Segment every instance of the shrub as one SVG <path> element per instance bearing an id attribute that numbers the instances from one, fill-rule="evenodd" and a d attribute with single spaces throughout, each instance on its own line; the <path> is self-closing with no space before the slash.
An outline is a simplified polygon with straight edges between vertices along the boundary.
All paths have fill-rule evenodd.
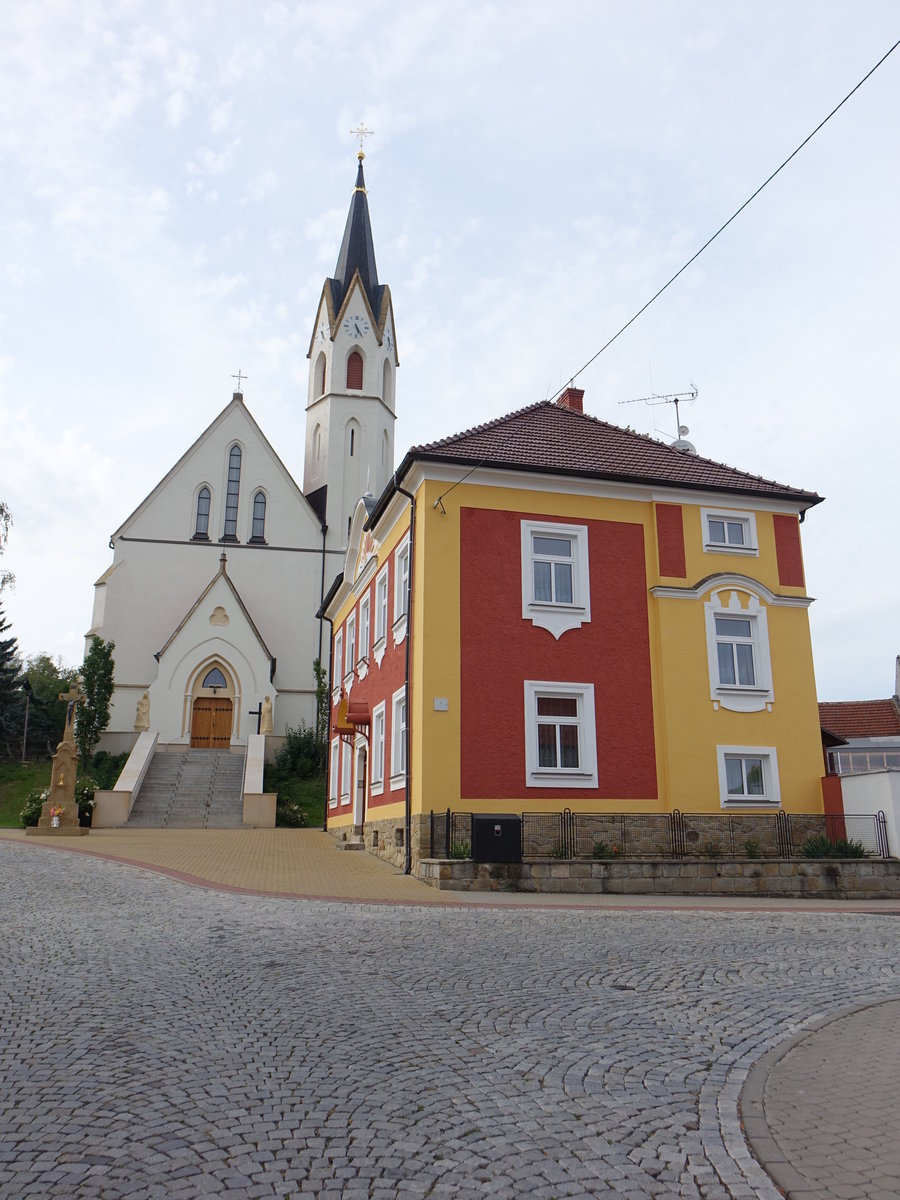
<path id="1" fill-rule="evenodd" d="M 306 815 L 302 807 L 295 801 L 279 799 L 276 803 L 276 827 L 287 827 L 292 828 L 303 827 L 306 822 Z"/>
<path id="2" fill-rule="evenodd" d="M 93 756 L 91 764 L 91 775 L 95 785 L 95 790 L 109 790 L 113 789 L 129 756 L 127 752 L 114 756 L 105 751 L 100 751 Z"/>
<path id="3" fill-rule="evenodd" d="M 601 859 L 618 858 L 620 854 L 619 846 L 611 846 L 603 840 L 599 840 L 592 846 L 592 857 L 596 859 Z"/>
<path id="4" fill-rule="evenodd" d="M 83 827 L 90 827 L 92 822 L 92 816 L 95 803 L 94 792 L 99 789 L 95 780 L 89 777 L 83 777 L 76 782 L 74 793 L 76 802 L 78 806 L 79 825 Z"/>
<path id="5" fill-rule="evenodd" d="M 744 850 L 747 858 L 757 859 L 762 857 L 762 847 L 758 840 L 749 837 L 744 843 Z"/>
<path id="6" fill-rule="evenodd" d="M 451 859 L 467 859 L 471 858 L 471 845 L 469 841 L 457 842 L 452 844 L 449 855 Z"/>
<path id="7" fill-rule="evenodd" d="M 296 728 L 285 727 L 285 742 L 276 753 L 274 762 L 275 772 L 279 775 L 289 775 L 306 780 L 324 771 L 325 759 L 324 744 L 317 738 L 315 729 L 302 721 Z"/>
<path id="8" fill-rule="evenodd" d="M 711 840 L 704 843 L 701 849 L 701 853 L 705 856 L 711 858 L 721 857 L 722 851 L 721 843 Z"/>
<path id="9" fill-rule="evenodd" d="M 41 813 L 43 803 L 49 798 L 49 788 L 33 789 L 28 795 L 20 814 L 21 826 L 25 828 L 37 826 Z"/>
<path id="10" fill-rule="evenodd" d="M 859 841 L 844 838 L 831 840 L 826 834 L 808 836 L 801 846 L 801 854 L 807 858 L 859 858 L 868 857 L 870 853 Z"/>

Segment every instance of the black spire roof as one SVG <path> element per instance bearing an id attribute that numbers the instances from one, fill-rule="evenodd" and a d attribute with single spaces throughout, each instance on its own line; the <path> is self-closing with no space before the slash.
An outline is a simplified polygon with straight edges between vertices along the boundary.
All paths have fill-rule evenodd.
<path id="1" fill-rule="evenodd" d="M 360 153 L 356 183 L 353 193 L 334 278 L 329 279 L 335 313 L 339 312 L 356 269 L 359 274 L 373 313 L 377 319 L 380 313 L 384 286 L 379 285 L 363 170 L 362 155 Z"/>

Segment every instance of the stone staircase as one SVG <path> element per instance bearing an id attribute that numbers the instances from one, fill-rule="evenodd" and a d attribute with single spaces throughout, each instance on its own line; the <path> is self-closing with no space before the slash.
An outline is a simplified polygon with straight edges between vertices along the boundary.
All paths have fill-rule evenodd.
<path id="1" fill-rule="evenodd" d="M 128 827 L 203 828 L 238 827 L 242 824 L 243 807 L 242 785 L 245 756 L 226 751 L 189 749 L 177 752 L 155 752 L 128 820 Z"/>

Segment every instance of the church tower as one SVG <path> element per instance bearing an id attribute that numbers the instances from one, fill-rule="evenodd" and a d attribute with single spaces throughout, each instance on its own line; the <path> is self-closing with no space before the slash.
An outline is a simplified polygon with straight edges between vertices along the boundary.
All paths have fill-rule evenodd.
<path id="1" fill-rule="evenodd" d="M 369 491 L 377 498 L 392 475 L 394 458 L 395 382 L 398 363 L 390 289 L 378 280 L 363 168 L 364 153 L 359 151 L 357 176 L 334 276 L 325 280 L 307 355 L 310 360 L 303 492 L 327 529 L 327 544 L 330 549 L 346 548 L 350 522 L 359 498 Z"/>

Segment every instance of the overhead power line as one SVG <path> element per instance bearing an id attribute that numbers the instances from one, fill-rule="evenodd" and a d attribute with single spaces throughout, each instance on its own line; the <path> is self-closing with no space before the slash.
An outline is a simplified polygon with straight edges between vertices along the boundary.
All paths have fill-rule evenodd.
<path id="1" fill-rule="evenodd" d="M 740 206 L 633 316 L 578 369 L 549 399 L 554 400 L 634 323 L 697 259 L 780 173 L 863 85 L 900 45 L 899 38 L 829 113 L 792 152 Z M 484 460 L 471 468 L 458 480 L 443 492 L 434 503 L 435 509 L 444 497 L 488 460 Z"/>
<path id="2" fill-rule="evenodd" d="M 899 38 L 832 110 L 793 151 L 714 233 L 628 321 L 577 371 L 570 378 L 568 382 L 572 382 L 625 332 L 679 277 L 751 203 L 801 151 L 900 45 Z M 568 383 L 556 391 L 551 399 L 556 399 L 565 389 Z"/>

